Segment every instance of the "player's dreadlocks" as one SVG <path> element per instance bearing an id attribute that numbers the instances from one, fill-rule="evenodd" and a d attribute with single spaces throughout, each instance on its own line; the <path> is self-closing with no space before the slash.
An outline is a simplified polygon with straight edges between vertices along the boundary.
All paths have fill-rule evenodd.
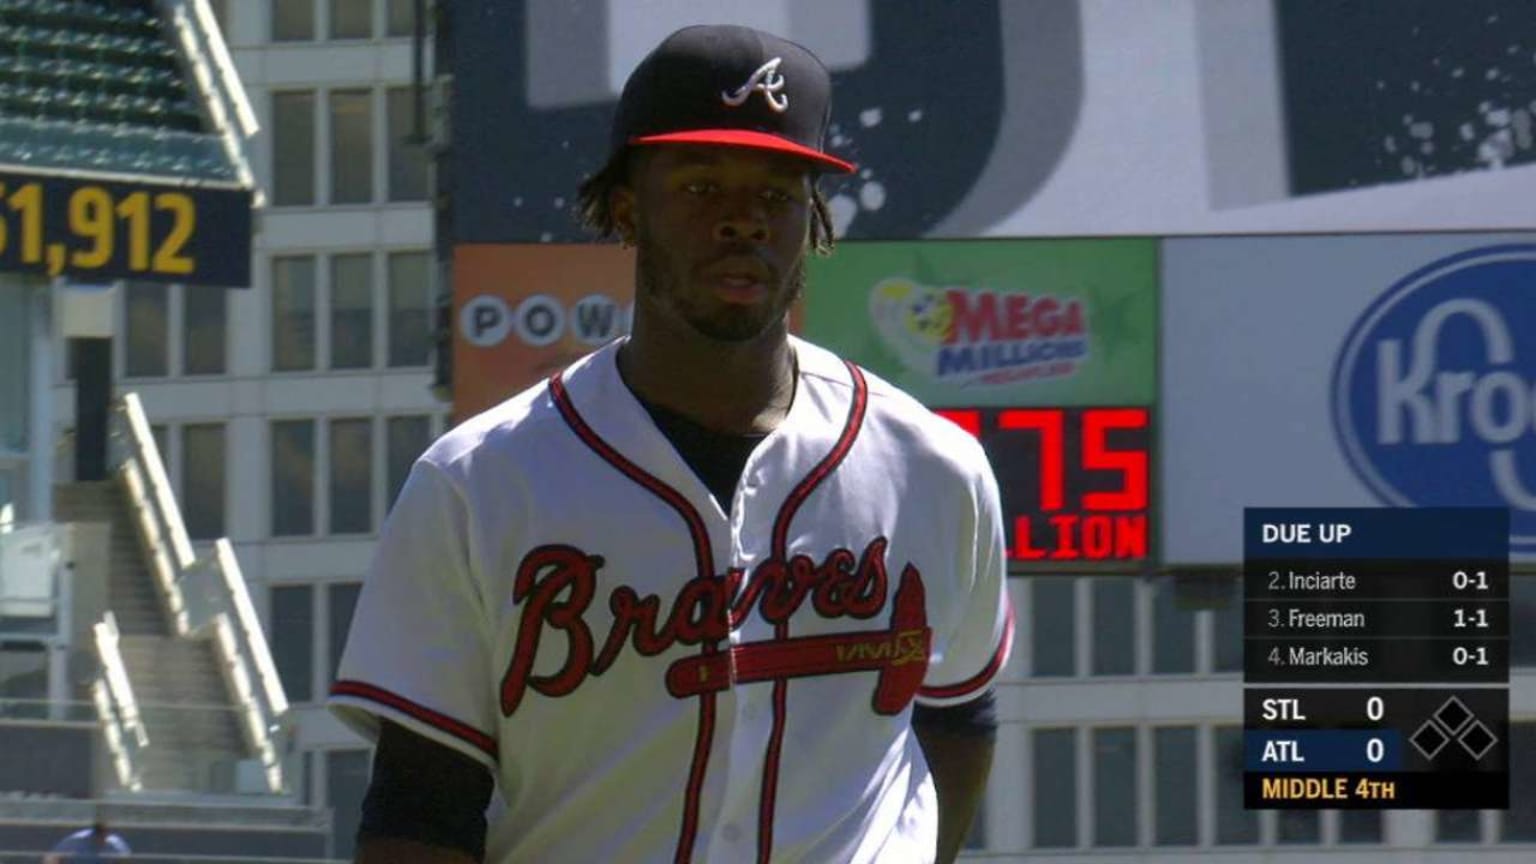
<path id="1" fill-rule="evenodd" d="M 582 225 L 597 234 L 600 239 L 611 239 L 619 234 L 610 206 L 610 192 L 615 187 L 627 183 L 634 150 L 626 148 L 614 155 L 603 168 L 583 181 L 578 190 L 577 215 Z M 815 254 L 830 255 L 835 245 L 833 226 L 829 208 L 814 176 L 811 185 L 811 249 Z"/>

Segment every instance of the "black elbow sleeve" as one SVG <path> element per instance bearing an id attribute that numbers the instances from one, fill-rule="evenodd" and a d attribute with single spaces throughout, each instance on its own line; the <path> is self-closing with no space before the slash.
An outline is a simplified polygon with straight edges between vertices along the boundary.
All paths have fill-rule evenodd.
<path id="1" fill-rule="evenodd" d="M 416 841 L 426 845 L 463 850 L 475 860 L 483 860 L 487 831 L 486 812 L 494 787 L 494 779 L 484 765 L 448 747 L 425 738 L 391 722 L 383 722 L 374 757 L 372 778 L 362 806 L 359 835 Z"/>

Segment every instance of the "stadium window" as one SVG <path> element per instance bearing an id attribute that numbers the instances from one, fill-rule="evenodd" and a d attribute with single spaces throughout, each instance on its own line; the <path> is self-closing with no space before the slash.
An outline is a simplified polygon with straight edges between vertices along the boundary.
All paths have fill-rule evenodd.
<path id="1" fill-rule="evenodd" d="M 0 699 L 39 702 L 48 699 L 49 652 L 46 645 L 41 642 L 23 641 L 0 642 Z M 44 713 L 42 704 L 30 706 L 37 709 L 39 717 Z"/>
<path id="2" fill-rule="evenodd" d="M 290 703 L 307 703 L 314 699 L 313 679 L 314 659 L 314 589 L 312 585 L 283 585 L 270 587 L 269 643 L 280 680 Z"/>
<path id="3" fill-rule="evenodd" d="M 330 678 L 325 682 L 327 691 L 331 683 L 335 681 L 353 618 L 361 584 L 354 582 L 331 584 L 327 586 L 327 610 L 329 661 Z"/>
<path id="4" fill-rule="evenodd" d="M 315 272 L 316 264 L 313 256 L 275 257 L 272 262 L 272 368 L 274 372 L 311 370 L 315 368 L 316 298 Z"/>
<path id="5" fill-rule="evenodd" d="M 1092 731 L 1093 753 L 1094 845 L 1102 847 L 1136 846 L 1137 842 L 1138 811 L 1137 806 L 1137 730 L 1133 727 L 1118 728 L 1097 728 Z"/>
<path id="6" fill-rule="evenodd" d="M 1099 676 L 1132 675 L 1136 673 L 1136 645 L 1135 580 L 1121 577 L 1092 578 L 1091 589 L 1092 639 L 1093 643 L 1091 663 L 1092 674 Z"/>
<path id="7" fill-rule="evenodd" d="M 1212 763 L 1215 775 L 1214 779 L 1216 806 L 1216 844 L 1221 845 L 1255 845 L 1259 839 L 1259 812 L 1244 809 L 1243 731 L 1241 727 L 1219 727 L 1214 730 L 1214 756 Z"/>
<path id="8" fill-rule="evenodd" d="M 1510 581 L 1509 604 L 1510 626 L 1510 666 L 1515 667 L 1536 667 L 1536 576 L 1512 576 Z"/>
<path id="9" fill-rule="evenodd" d="M 163 465 L 169 466 L 171 457 L 168 427 L 164 424 L 151 424 L 150 431 L 158 453 Z"/>
<path id="10" fill-rule="evenodd" d="M 373 325 L 374 321 L 373 258 L 372 254 L 344 254 L 331 257 L 330 312 L 330 366 L 335 369 L 370 368 L 374 365 L 374 350 Z"/>
<path id="11" fill-rule="evenodd" d="M 428 196 L 428 157 L 423 146 L 408 142 L 415 129 L 414 87 L 391 87 L 386 92 L 388 175 L 388 200 L 392 202 L 425 201 Z"/>
<path id="12" fill-rule="evenodd" d="M 313 0 L 272 0 L 271 32 L 273 42 L 304 41 L 313 41 L 315 37 L 315 10 Z"/>
<path id="13" fill-rule="evenodd" d="M 1154 844 L 1161 846 L 1193 846 L 1198 844 L 1198 814 L 1197 729 L 1193 727 L 1158 727 L 1153 730 L 1154 761 L 1153 766 L 1155 784 L 1153 801 L 1155 825 Z"/>
<path id="14" fill-rule="evenodd" d="M 163 284 L 131 282 L 126 285 L 125 298 L 125 356 L 124 375 L 129 378 L 162 377 L 168 375 L 169 299 L 169 287 Z"/>
<path id="15" fill-rule="evenodd" d="M 1319 811 L 1311 810 L 1278 810 L 1276 814 L 1276 843 L 1283 845 L 1309 845 L 1321 843 L 1321 815 Z"/>
<path id="16" fill-rule="evenodd" d="M 1033 847 L 1038 848 L 1073 848 L 1077 846 L 1077 801 L 1076 746 L 1077 730 L 1073 728 L 1035 729 L 1032 734 L 1033 770 L 1030 787 L 1033 812 Z"/>
<path id="17" fill-rule="evenodd" d="M 385 513 L 391 510 L 416 460 L 426 449 L 430 441 L 430 418 L 426 416 L 402 416 L 388 418 L 386 422 L 386 490 Z"/>
<path id="18" fill-rule="evenodd" d="M 1509 726 L 1510 738 L 1507 749 L 1510 781 L 1509 786 L 1509 809 L 1502 814 L 1501 827 L 1499 839 L 1501 843 L 1528 843 L 1536 840 L 1536 722 L 1512 722 Z"/>
<path id="19" fill-rule="evenodd" d="M 1195 670 L 1195 624 L 1198 614 L 1193 610 L 1179 607 L 1175 585 L 1173 579 L 1159 579 L 1152 584 L 1152 674 L 1193 674 Z"/>
<path id="20" fill-rule="evenodd" d="M 351 861 L 354 857 L 356 837 L 360 823 L 361 807 L 371 776 L 370 751 L 361 749 L 328 751 L 325 755 L 327 803 L 333 812 L 333 857 Z"/>
<path id="21" fill-rule="evenodd" d="M 373 0 L 330 0 L 330 39 L 336 40 L 355 39 L 371 39 L 373 35 L 372 18 Z"/>
<path id="22" fill-rule="evenodd" d="M 225 471 L 226 459 L 225 425 L 221 424 L 193 424 L 182 427 L 181 456 L 181 501 L 188 535 L 195 540 L 211 540 L 224 536 L 226 491 Z"/>
<path id="23" fill-rule="evenodd" d="M 1076 628 L 1075 579 L 1068 577 L 1038 577 L 1030 580 L 1031 592 L 1031 644 L 1033 659 L 1033 675 L 1037 677 L 1072 676 L 1076 674 L 1075 661 Z"/>
<path id="24" fill-rule="evenodd" d="M 1244 603 L 1240 579 L 1233 593 L 1225 605 L 1212 610 L 1213 628 L 1213 672 L 1218 673 L 1243 671 L 1243 615 Z"/>
<path id="25" fill-rule="evenodd" d="M 329 94 L 331 145 L 330 173 L 331 177 L 330 204 L 369 204 L 373 199 L 373 161 L 372 90 L 336 90 Z"/>
<path id="26" fill-rule="evenodd" d="M 387 0 L 387 25 L 386 35 L 390 37 L 410 37 L 414 35 L 415 29 L 415 0 Z M 430 14 L 428 20 L 430 30 Z"/>
<path id="27" fill-rule="evenodd" d="M 315 800 L 314 791 L 315 782 L 314 751 L 304 751 L 302 755 L 301 776 L 298 781 L 299 802 L 307 806 L 313 804 Z"/>
<path id="28" fill-rule="evenodd" d="M 388 256 L 389 319 L 388 350 L 388 366 L 393 367 L 413 367 L 429 365 L 431 357 L 431 258 L 427 252 L 395 252 Z"/>
<path id="29" fill-rule="evenodd" d="M 22 468 L 14 464 L 16 457 L 6 458 L 4 452 L 0 449 L 0 523 L 18 519 L 25 519 L 28 515 L 25 509 L 27 503 L 19 498 L 27 486 Z M 60 459 L 72 459 L 72 449 L 60 446 Z M 68 473 L 60 471 L 57 476 L 68 477 Z"/>
<path id="30" fill-rule="evenodd" d="M 225 41 L 229 42 L 229 0 L 209 0 L 210 9 Z"/>
<path id="31" fill-rule="evenodd" d="M 1435 810 L 1435 843 L 1482 843 L 1482 820 L 1481 811 L 1469 810 Z"/>
<path id="32" fill-rule="evenodd" d="M 314 534 L 315 452 L 315 423 L 311 420 L 280 420 L 271 422 L 272 481 L 271 522 L 273 536 L 307 536 Z"/>
<path id="33" fill-rule="evenodd" d="M 1338 842 L 1342 844 L 1376 844 L 1384 841 L 1384 826 L 1381 811 L 1346 810 L 1339 812 L 1339 835 Z"/>
<path id="34" fill-rule="evenodd" d="M 373 421 L 368 418 L 332 420 L 329 425 L 329 533 L 334 534 L 366 534 L 372 530 L 372 466 L 373 458 L 372 433 Z"/>
<path id="35" fill-rule="evenodd" d="M 985 850 L 987 846 L 987 828 L 986 803 L 984 799 L 976 809 L 973 820 L 962 848 L 966 850 Z"/>
<path id="36" fill-rule="evenodd" d="M 227 290 L 221 287 L 187 286 L 183 288 L 183 308 L 182 371 L 188 375 L 223 375 L 227 369 Z"/>
<path id="37" fill-rule="evenodd" d="M 309 206 L 315 203 L 316 172 L 315 167 L 316 134 L 315 121 L 315 95 L 313 91 L 288 91 L 272 93 L 272 154 L 273 202 L 275 206 Z"/>
<path id="38" fill-rule="evenodd" d="M 6 406 L 0 413 L 0 457 L 7 454 L 20 459 L 30 448 L 30 419 L 28 410 L 19 410 L 31 402 L 33 373 L 31 329 L 34 325 L 30 307 L 34 299 L 30 289 L 14 289 L 8 286 L 0 289 L 0 406 Z M 71 348 L 80 344 L 80 340 L 68 339 L 62 341 Z"/>

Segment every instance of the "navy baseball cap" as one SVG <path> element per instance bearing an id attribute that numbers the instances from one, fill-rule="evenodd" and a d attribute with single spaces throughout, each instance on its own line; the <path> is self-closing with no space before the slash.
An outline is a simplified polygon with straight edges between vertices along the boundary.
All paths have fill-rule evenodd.
<path id="1" fill-rule="evenodd" d="M 801 156 L 820 169 L 848 173 L 856 166 L 825 151 L 825 138 L 830 115 L 831 77 L 819 59 L 803 46 L 764 32 L 740 26 L 701 25 L 683 28 L 668 37 L 640 62 L 625 84 L 614 120 L 611 142 L 613 154 L 630 145 L 685 143 L 743 147 Z"/>

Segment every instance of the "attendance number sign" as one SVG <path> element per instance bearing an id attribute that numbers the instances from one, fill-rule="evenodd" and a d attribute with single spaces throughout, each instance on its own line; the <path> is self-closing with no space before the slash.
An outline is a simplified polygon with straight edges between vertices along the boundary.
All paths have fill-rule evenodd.
<path id="1" fill-rule="evenodd" d="M 0 269 L 104 281 L 123 279 L 242 287 L 249 284 L 251 194 L 240 189 L 181 187 L 136 183 L 107 182 L 0 172 Z"/>

